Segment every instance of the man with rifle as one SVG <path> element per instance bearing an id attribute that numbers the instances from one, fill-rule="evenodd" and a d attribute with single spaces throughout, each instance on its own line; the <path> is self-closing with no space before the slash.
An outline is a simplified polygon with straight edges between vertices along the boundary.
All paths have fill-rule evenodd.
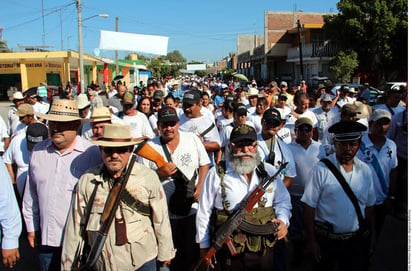
<path id="1" fill-rule="evenodd" d="M 147 144 L 153 147 L 152 157 L 156 152 L 160 155 L 160 159 L 165 161 L 161 164 L 153 162 L 146 159 L 142 159 L 143 164 L 155 170 L 158 174 L 165 190 L 168 201 L 169 213 L 172 229 L 173 240 L 177 250 L 176 255 L 171 264 L 169 269 L 179 271 L 193 271 L 194 266 L 199 259 L 199 248 L 195 240 L 196 229 L 195 224 L 195 217 L 198 204 L 197 203 L 204 179 L 209 169 L 209 165 L 210 161 L 205 148 L 199 138 L 194 133 L 179 131 L 179 119 L 174 108 L 166 106 L 158 110 L 158 126 L 160 135 L 149 141 Z"/>
<path id="2" fill-rule="evenodd" d="M 257 152 L 257 135 L 253 127 L 246 125 L 241 125 L 234 128 L 230 136 L 230 154 L 228 167 L 218 172 L 211 169 L 205 179 L 199 200 L 199 208 L 196 219 L 197 227 L 196 241 L 200 244 L 201 255 L 210 266 L 219 270 L 274 270 L 273 247 L 277 240 L 285 238 L 291 215 L 291 204 L 289 194 L 279 175 L 275 175 L 276 169 L 271 165 L 261 160 Z M 221 228 L 229 227 L 234 217 L 230 215 L 244 209 L 248 209 L 245 219 L 248 225 L 247 227 L 240 227 L 227 237 L 226 243 L 229 246 L 223 246 L 221 250 L 216 240 L 221 240 Z M 244 206 L 244 198 L 253 195 L 258 187 L 260 198 L 252 197 L 255 201 L 250 201 Z M 215 248 L 217 252 L 215 257 L 208 257 Z M 223 235 L 228 235 L 228 231 L 223 231 Z M 229 219 L 230 223 L 224 223 Z"/>
<path id="3" fill-rule="evenodd" d="M 133 146 L 138 143 L 132 140 L 130 126 L 115 124 L 106 124 L 103 128 L 103 136 L 93 143 L 99 145 L 103 163 L 88 170 L 79 181 L 69 215 L 63 242 L 62 263 L 62 270 L 145 270 L 156 271 L 156 259 L 163 266 L 169 264 L 175 253 L 172 238 L 165 194 L 156 172 L 136 162 L 136 157 L 133 153 Z"/>

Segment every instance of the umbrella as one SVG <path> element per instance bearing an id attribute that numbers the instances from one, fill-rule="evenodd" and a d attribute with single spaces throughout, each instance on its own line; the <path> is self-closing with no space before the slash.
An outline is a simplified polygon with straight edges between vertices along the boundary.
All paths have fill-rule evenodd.
<path id="1" fill-rule="evenodd" d="M 248 81 L 248 79 L 245 75 L 236 73 L 231 75 L 235 76 L 233 77 L 240 79 L 238 80 Z"/>
<path id="2" fill-rule="evenodd" d="M 124 78 L 124 76 L 122 75 L 119 75 L 115 76 L 116 77 L 112 80 L 115 81 L 120 80 Z"/>

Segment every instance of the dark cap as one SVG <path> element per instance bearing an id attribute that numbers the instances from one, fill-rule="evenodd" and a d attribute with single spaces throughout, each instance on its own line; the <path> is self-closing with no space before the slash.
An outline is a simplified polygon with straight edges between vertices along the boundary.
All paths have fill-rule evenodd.
<path id="1" fill-rule="evenodd" d="M 337 123 L 336 123 L 330 127 L 329 126 L 328 132 L 333 133 L 334 135 L 334 139 L 337 141 L 355 141 L 359 139 L 362 135 L 363 132 L 367 130 L 367 127 L 362 124 L 358 122 L 346 121 L 341 121 Z"/>
<path id="2" fill-rule="evenodd" d="M 24 92 L 25 95 L 29 97 L 33 97 L 32 98 L 36 96 L 37 96 L 37 87 L 34 87 L 30 88 Z"/>
<path id="3" fill-rule="evenodd" d="M 287 100 L 288 98 L 288 96 L 286 94 L 282 93 L 280 95 L 279 93 L 278 99 L 282 99 Z"/>
<path id="4" fill-rule="evenodd" d="M 158 122 L 162 123 L 167 122 L 172 122 L 174 121 L 179 122 L 179 118 L 177 115 L 176 111 L 173 107 L 165 106 L 158 111 Z"/>
<path id="5" fill-rule="evenodd" d="M 122 104 L 127 105 L 133 104 L 135 103 L 135 99 L 134 95 L 131 91 L 127 91 L 123 94 L 122 99 Z"/>
<path id="6" fill-rule="evenodd" d="M 161 100 L 163 97 L 163 91 L 161 90 L 155 90 L 153 94 L 153 99 Z"/>
<path id="7" fill-rule="evenodd" d="M 48 130 L 46 126 L 42 123 L 37 122 L 35 123 L 29 124 L 27 127 L 26 133 L 27 147 L 29 151 L 33 151 L 32 150 L 36 144 L 48 138 Z"/>
<path id="8" fill-rule="evenodd" d="M 280 125 L 282 121 L 281 115 L 279 111 L 277 109 L 273 108 L 269 108 L 263 113 L 262 120 L 264 120 L 267 125 L 276 127 Z"/>
<path id="9" fill-rule="evenodd" d="M 247 110 L 246 106 L 242 103 L 238 103 L 234 105 L 233 112 L 236 112 L 239 116 L 246 115 L 247 115 Z"/>
<path id="10" fill-rule="evenodd" d="M 257 140 L 257 136 L 256 132 L 254 128 L 248 125 L 244 124 L 234 127 L 230 135 L 230 142 L 232 143 L 236 143 L 245 140 L 255 141 Z"/>
<path id="11" fill-rule="evenodd" d="M 225 100 L 228 101 L 234 101 L 235 100 L 235 96 L 233 94 L 229 94 L 227 95 Z"/>
<path id="12" fill-rule="evenodd" d="M 347 115 L 347 116 L 351 116 L 356 115 L 361 113 L 362 112 L 358 112 L 358 109 L 356 105 L 352 103 L 347 103 L 344 105 L 343 106 L 341 110 L 341 113 Z"/>
<path id="13" fill-rule="evenodd" d="M 196 90 L 185 91 L 183 98 L 183 103 L 190 104 L 197 104 L 199 103 L 201 98 L 200 91 Z"/>

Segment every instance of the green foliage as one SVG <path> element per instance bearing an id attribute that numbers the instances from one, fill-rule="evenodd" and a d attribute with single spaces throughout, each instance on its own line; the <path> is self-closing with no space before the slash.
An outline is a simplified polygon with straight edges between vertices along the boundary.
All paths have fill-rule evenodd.
<path id="1" fill-rule="evenodd" d="M 330 69 L 335 75 L 334 82 L 350 83 L 351 77 L 354 71 L 358 66 L 357 54 L 354 50 L 350 50 L 346 52 L 342 51 L 339 51 L 337 55 L 334 57 L 330 63 Z"/>
<path id="2" fill-rule="evenodd" d="M 176 50 L 172 52 L 169 52 L 165 58 L 163 59 L 168 60 L 171 62 L 186 62 L 186 60 L 181 54 L 178 50 Z"/>
<path id="3" fill-rule="evenodd" d="M 407 69 L 407 44 L 408 4 L 406 0 L 342 0 L 336 5 L 339 11 L 337 14 L 325 16 L 325 31 L 326 35 L 339 44 L 342 50 L 353 50 L 358 53 L 359 69 L 361 72 L 366 73 L 373 71 L 377 72 L 381 80 L 388 77 L 391 73 L 406 73 Z"/>

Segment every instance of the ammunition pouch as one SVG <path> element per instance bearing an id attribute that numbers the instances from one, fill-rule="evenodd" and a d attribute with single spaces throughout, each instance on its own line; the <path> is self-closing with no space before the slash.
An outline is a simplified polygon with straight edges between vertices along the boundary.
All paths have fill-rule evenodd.
<path id="1" fill-rule="evenodd" d="M 184 216 L 188 214 L 191 209 L 192 204 L 195 202 L 194 196 L 195 188 L 195 183 L 197 176 L 197 172 L 194 173 L 193 177 L 189 180 L 178 170 L 176 174 L 172 176 L 175 186 L 175 192 L 171 196 L 169 203 L 169 209 L 173 214 L 180 215 Z"/>
<path id="2" fill-rule="evenodd" d="M 233 233 L 231 237 L 238 253 L 242 253 L 246 250 L 250 252 L 261 253 L 265 253 L 265 248 L 272 248 L 275 244 L 277 239 L 275 235 L 277 224 L 270 221 L 275 218 L 274 209 L 271 207 L 259 207 L 253 209 L 252 212 L 247 214 L 236 232 Z M 215 209 L 212 215 L 212 222 L 215 226 L 212 229 L 212 237 L 214 240 L 217 229 L 227 220 L 230 215 L 230 213 L 224 210 L 217 210 Z"/>

